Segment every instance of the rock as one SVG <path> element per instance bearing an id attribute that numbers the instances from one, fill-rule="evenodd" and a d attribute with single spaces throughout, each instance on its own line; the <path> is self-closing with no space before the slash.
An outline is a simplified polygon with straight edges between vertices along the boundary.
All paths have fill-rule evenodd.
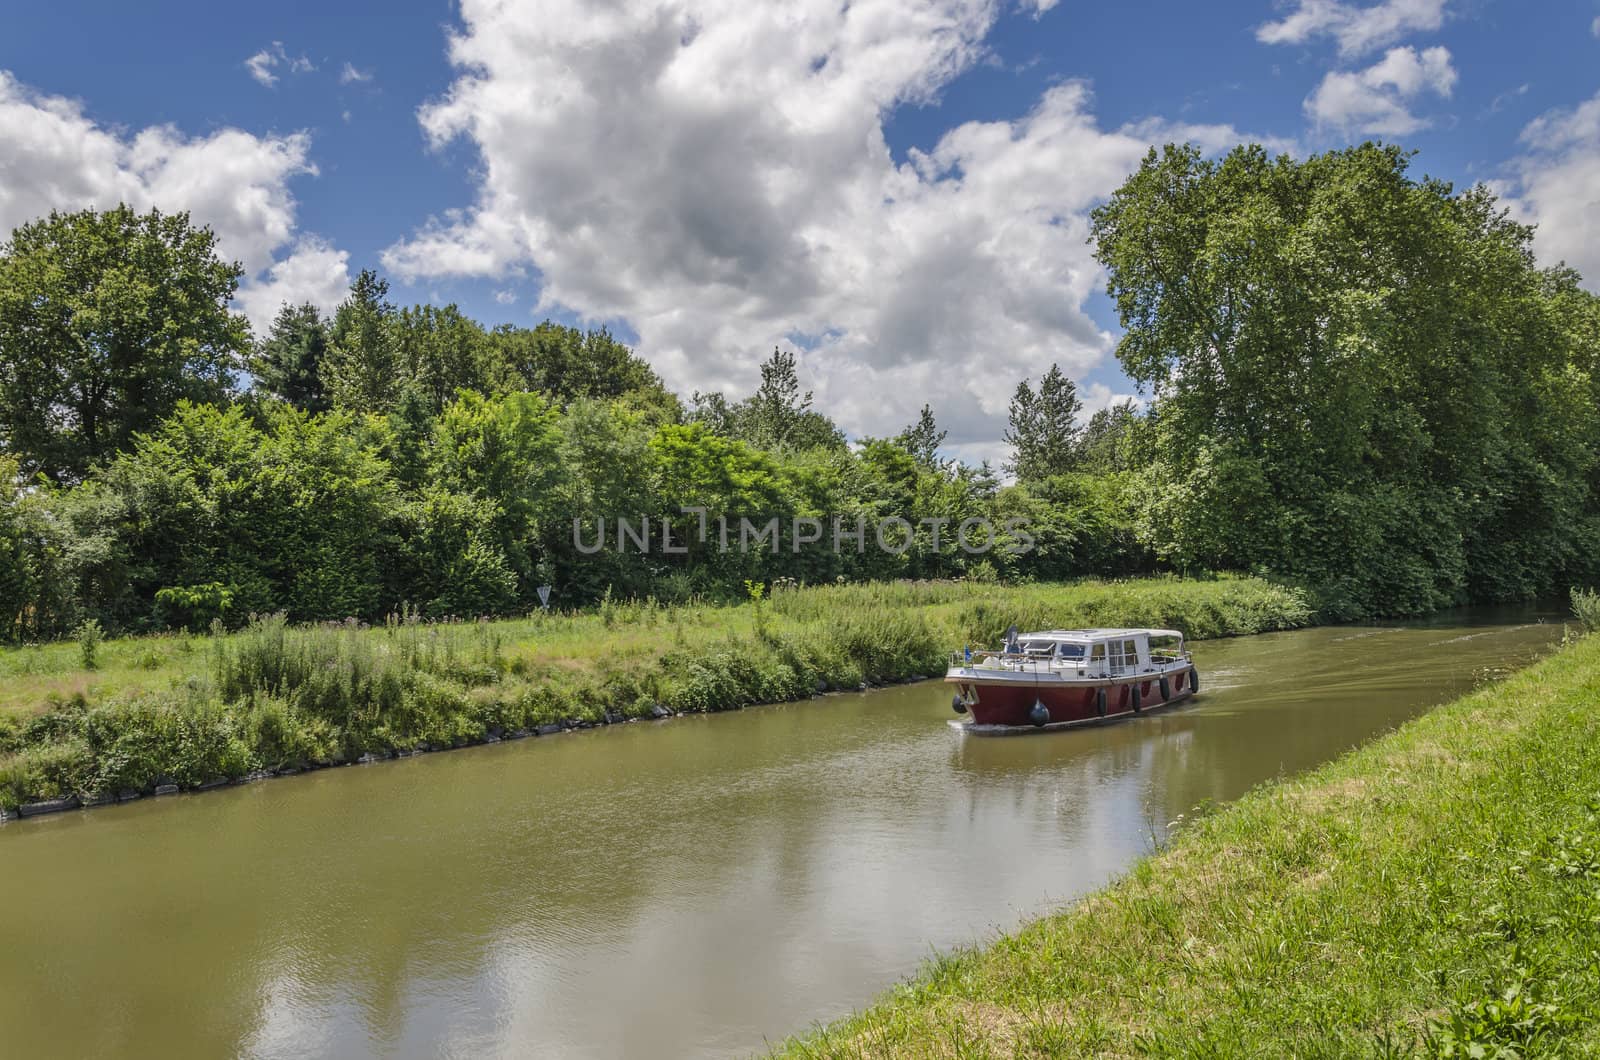
<path id="1" fill-rule="evenodd" d="M 487 727 L 487 735 L 498 739 L 503 738 L 505 730 L 500 725 L 492 725 Z"/>
<path id="2" fill-rule="evenodd" d="M 107 793 L 108 794 L 92 794 L 81 796 L 80 803 L 83 808 L 90 808 L 115 803 L 117 800 L 116 795 Z"/>
<path id="3" fill-rule="evenodd" d="M 485 736 L 483 742 L 486 744 L 496 744 L 502 741 L 499 737 L 491 733 Z"/>
<path id="4" fill-rule="evenodd" d="M 159 785 L 155 788 L 154 794 L 158 797 L 178 794 L 180 789 L 178 785 L 170 783 Z"/>
<path id="5" fill-rule="evenodd" d="M 227 785 L 230 781 L 224 777 L 215 777 L 199 785 L 194 789 L 197 791 L 209 791 Z"/>
<path id="6" fill-rule="evenodd" d="M 4 822 L 18 817 L 17 811 L 4 807 L 0 807 L 0 822 Z"/>
<path id="7" fill-rule="evenodd" d="M 276 775 L 281 776 L 292 776 L 296 775 L 301 771 L 296 767 L 290 766 L 278 770 Z M 158 795 L 160 792 L 158 788 Z"/>
<path id="8" fill-rule="evenodd" d="M 857 691 L 862 692 L 867 691 L 869 686 L 866 682 L 862 682 L 857 686 Z"/>
<path id="9" fill-rule="evenodd" d="M 672 712 L 662 704 L 656 703 L 650 707 L 649 714 L 651 718 L 660 719 L 670 717 Z"/>
<path id="10" fill-rule="evenodd" d="M 369 752 L 363 754 L 356 760 L 357 764 L 365 765 L 379 761 L 379 757 Z"/>
<path id="11" fill-rule="evenodd" d="M 118 802 L 130 802 L 143 798 L 143 793 L 137 790 L 129 789 L 118 792 L 116 797 Z"/>
<path id="12" fill-rule="evenodd" d="M 818 695 L 828 691 L 828 683 L 825 679 L 819 678 L 815 684 L 815 691 Z"/>
<path id="13" fill-rule="evenodd" d="M 67 797 L 22 804 L 18 809 L 19 815 L 23 817 L 29 817 L 65 811 L 78 808 L 80 804 L 79 797 L 72 795 Z"/>
<path id="14" fill-rule="evenodd" d="M 523 729 L 517 729 L 504 734 L 504 739 L 512 740 L 528 738 L 531 734 L 529 730 Z"/>
<path id="15" fill-rule="evenodd" d="M 557 734 L 563 731 L 563 726 L 556 723 L 552 723 L 538 726 L 536 732 L 541 736 L 552 735 Z"/>

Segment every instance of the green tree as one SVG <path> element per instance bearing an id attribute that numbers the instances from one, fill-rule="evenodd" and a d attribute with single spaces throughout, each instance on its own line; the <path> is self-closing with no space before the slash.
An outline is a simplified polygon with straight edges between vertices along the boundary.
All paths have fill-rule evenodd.
<path id="1" fill-rule="evenodd" d="M 1133 400 L 1129 399 L 1096 411 L 1091 415 L 1078 440 L 1078 463 L 1083 470 L 1102 472 L 1126 471 L 1133 468 L 1137 459 L 1135 432 L 1138 426 L 1138 414 Z"/>
<path id="2" fill-rule="evenodd" d="M 93 465 L 128 445 L 134 433 L 152 427 L 182 400 L 224 401 L 249 335 L 245 320 L 229 309 L 241 275 L 240 266 L 218 259 L 213 232 L 190 225 L 188 214 L 136 213 L 125 206 L 103 212 L 58 213 L 16 229 L 0 251 L 0 447 L 18 457 L 24 474 L 42 473 L 57 481 L 79 481 Z"/>
<path id="3" fill-rule="evenodd" d="M 248 362 L 255 388 L 307 412 L 322 412 L 332 407 L 322 378 L 329 340 L 328 326 L 316 306 L 306 303 L 297 306 L 285 305 L 281 307 L 265 340 L 258 343 Z"/>
<path id="4" fill-rule="evenodd" d="M 1410 155 L 1396 147 L 1366 144 L 1297 161 L 1245 146 L 1212 160 L 1190 146 L 1156 150 L 1094 216 L 1094 240 L 1125 329 L 1117 354 L 1129 376 L 1154 388 L 1150 528 L 1156 548 L 1174 561 L 1238 567 L 1265 566 L 1320 587 L 1325 608 L 1336 614 L 1419 612 L 1466 598 L 1500 599 L 1547 591 L 1579 553 L 1593 493 L 1566 485 L 1587 480 L 1594 466 L 1594 422 L 1571 397 L 1584 389 L 1582 357 L 1554 311 L 1549 279 L 1533 265 L 1530 229 L 1513 222 L 1482 187 L 1458 193 L 1447 183 L 1409 175 Z"/>
<path id="5" fill-rule="evenodd" d="M 1012 458 L 1003 466 L 1021 482 L 1035 481 L 1071 470 L 1077 459 L 1079 430 L 1076 422 L 1082 408 L 1074 382 L 1053 364 L 1041 379 L 1038 391 L 1034 391 L 1026 379 L 1019 383 L 1009 407 L 1009 422 L 1003 438 L 1012 448 Z"/>
<path id="6" fill-rule="evenodd" d="M 772 356 L 760 366 L 761 383 L 753 395 L 732 409 L 729 416 L 734 436 L 760 449 L 801 451 L 816 448 L 843 449 L 844 437 L 832 422 L 812 408 L 812 392 L 801 392 L 794 354 L 775 347 Z"/>
<path id="7" fill-rule="evenodd" d="M 531 329 L 501 326 L 490 335 L 499 362 L 504 365 L 508 388 L 531 390 L 548 395 L 555 404 L 564 407 L 579 399 L 620 400 L 644 412 L 652 422 L 675 422 L 681 418 L 681 405 L 649 364 L 604 329 L 584 331 L 546 321 Z"/>
<path id="8" fill-rule="evenodd" d="M 396 309 L 388 300 L 389 283 L 370 270 L 363 270 L 353 283 L 348 297 L 335 311 L 327 355 L 325 359 L 324 385 L 335 407 L 364 412 L 386 412 L 394 406 L 403 388 L 402 360 L 397 341 Z"/>
<path id="9" fill-rule="evenodd" d="M 922 466 L 929 469 L 940 469 L 941 463 L 938 453 L 948 435 L 948 431 L 939 430 L 930 405 L 923 404 L 917 423 L 909 426 L 895 438 L 895 442 L 908 452 Z"/>
<path id="10" fill-rule="evenodd" d="M 488 505 L 500 552 L 521 580 L 523 599 L 531 598 L 531 578 L 541 557 L 539 541 L 542 532 L 554 532 L 561 509 L 559 495 L 566 474 L 560 454 L 559 415 L 540 394 L 517 393 L 490 400 L 472 391 L 463 391 L 445 410 L 437 425 L 433 465 L 436 484 L 481 499 Z"/>
<path id="11" fill-rule="evenodd" d="M 392 326 L 398 369 L 404 386 L 424 396 L 432 413 L 436 416 L 462 389 L 492 394 L 497 388 L 498 380 L 488 336 L 480 325 L 463 315 L 455 304 L 440 308 L 428 304 L 400 311 L 393 317 Z"/>

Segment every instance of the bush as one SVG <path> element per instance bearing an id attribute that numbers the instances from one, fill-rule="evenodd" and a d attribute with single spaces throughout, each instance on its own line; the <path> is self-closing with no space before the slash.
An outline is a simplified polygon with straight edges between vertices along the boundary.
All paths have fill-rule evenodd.
<path id="1" fill-rule="evenodd" d="M 1581 589 L 1574 586 L 1570 591 L 1571 612 L 1582 626 L 1585 633 L 1593 633 L 1600 628 L 1600 594 L 1592 589 Z"/>
<path id="2" fill-rule="evenodd" d="M 79 647 L 81 663 L 84 669 L 92 671 L 97 669 L 97 657 L 98 649 L 104 638 L 104 633 L 98 621 L 92 618 L 84 621 L 74 630 L 74 637 Z"/>

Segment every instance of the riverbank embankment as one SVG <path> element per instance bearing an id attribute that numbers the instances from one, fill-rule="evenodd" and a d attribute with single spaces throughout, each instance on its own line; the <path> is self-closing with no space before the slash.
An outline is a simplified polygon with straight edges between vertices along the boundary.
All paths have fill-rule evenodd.
<path id="1" fill-rule="evenodd" d="M 1175 823 L 1170 844 L 1107 889 L 984 946 L 942 956 L 864 1012 L 781 1046 L 779 1055 L 799 1057 L 923 1056 L 1576 1056 L 1600 1052 L 1600 659 L 1600 637 L 1589 636 L 1522 672 L 1445 705 L 1303 777 L 1265 785 L 1216 813 Z"/>
<path id="2" fill-rule="evenodd" d="M 189 790 L 272 775 L 583 727 L 732 709 L 940 674 L 952 647 L 996 643 L 1006 626 L 1147 625 L 1181 628 L 1196 640 L 1307 626 L 1314 618 L 1302 594 L 1256 578 L 1148 579 L 1007 587 L 969 582 L 886 583 L 779 589 L 772 596 L 739 606 L 666 606 L 651 600 L 603 605 L 598 611 L 501 621 L 429 624 L 404 615 L 371 629 L 352 623 L 296 627 L 270 616 L 232 633 L 127 638 L 93 646 L 95 669 L 86 668 L 81 646 L 65 643 L 0 651 L 0 809 L 42 812 Z"/>

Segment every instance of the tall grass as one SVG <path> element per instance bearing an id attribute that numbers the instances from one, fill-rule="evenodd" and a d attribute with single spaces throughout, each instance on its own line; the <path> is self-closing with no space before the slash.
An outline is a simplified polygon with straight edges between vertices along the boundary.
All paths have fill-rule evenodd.
<path id="1" fill-rule="evenodd" d="M 1600 629 L 1600 594 L 1593 589 L 1573 587 L 1570 592 L 1570 604 L 1572 613 L 1582 627 L 1585 633 L 1593 633 Z"/>
<path id="2" fill-rule="evenodd" d="M 1199 638 L 1306 625 L 1312 617 L 1301 594 L 1249 578 L 1196 582 L 1145 580 L 1009 587 L 971 582 L 910 582 L 804 588 L 778 586 L 743 606 L 665 605 L 656 600 L 608 600 L 595 614 L 536 614 L 503 622 L 426 623 L 408 611 L 370 629 L 353 622 L 294 627 L 280 615 L 258 617 L 237 632 L 168 645 L 164 664 L 147 671 L 118 664 L 117 694 L 101 699 L 81 690 L 28 717 L 0 712 L 0 806 L 63 794 L 103 796 L 168 783 L 189 786 L 264 770 L 296 769 L 376 754 L 461 745 L 542 726 L 603 723 L 670 712 L 710 712 L 938 674 L 946 651 L 965 643 L 995 643 L 1006 626 L 1173 625 Z M 105 643 L 104 655 L 121 660 L 153 651 Z"/>

